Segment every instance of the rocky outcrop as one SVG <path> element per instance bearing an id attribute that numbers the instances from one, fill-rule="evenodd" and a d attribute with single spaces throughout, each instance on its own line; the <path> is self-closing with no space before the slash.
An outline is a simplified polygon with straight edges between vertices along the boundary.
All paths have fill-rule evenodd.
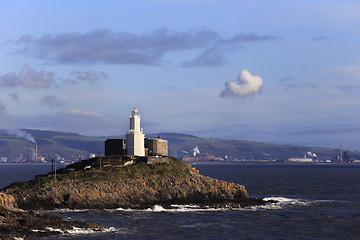
<path id="1" fill-rule="evenodd" d="M 103 167 L 98 166 L 99 162 L 94 160 L 83 162 L 73 166 L 69 165 L 67 169 L 63 170 L 55 182 L 52 174 L 45 175 L 26 183 L 20 183 L 11 185 L 3 190 L 7 193 L 14 195 L 18 206 L 24 209 L 52 209 L 59 208 L 82 209 L 127 208 L 147 208 L 156 205 L 160 205 L 171 208 L 171 204 L 194 204 L 205 206 L 225 207 L 226 206 L 235 207 L 264 204 L 262 200 L 249 198 L 244 186 L 215 179 L 200 175 L 187 166 L 176 159 L 172 158 L 169 164 L 148 165 L 142 162 L 138 162 L 133 165 L 124 167 L 120 160 L 118 165 L 112 158 L 112 163 L 102 158 Z"/>
<path id="2" fill-rule="evenodd" d="M 2 193 L 0 193 L 0 239 L 28 238 L 43 237 L 43 236 L 56 235 L 78 228 L 92 229 L 94 231 L 99 231 L 103 229 L 103 227 L 97 224 L 74 221 L 63 221 L 60 217 L 42 214 L 36 211 L 27 211 L 17 208 L 17 205 L 13 196 Z"/>
<path id="3" fill-rule="evenodd" d="M 92 181 L 71 180 L 59 182 L 55 184 L 42 186 L 30 191 L 25 191 L 16 195 L 18 205 L 25 209 L 51 209 L 60 208 L 83 209 L 126 208 L 147 208 L 156 205 L 169 206 L 172 204 L 190 204 L 190 203 L 202 205 L 228 205 L 245 206 L 253 203 L 250 200 L 245 189 L 242 185 L 235 184 L 200 176 L 184 178 L 153 176 L 141 179 L 120 179 L 112 182 Z"/>

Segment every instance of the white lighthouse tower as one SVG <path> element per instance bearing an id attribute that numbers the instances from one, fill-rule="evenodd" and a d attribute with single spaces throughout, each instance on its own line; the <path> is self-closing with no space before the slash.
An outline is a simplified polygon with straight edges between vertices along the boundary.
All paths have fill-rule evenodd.
<path id="1" fill-rule="evenodd" d="M 138 114 L 138 110 L 137 108 L 133 108 L 132 113 L 130 116 L 130 128 L 127 134 L 126 135 L 126 143 L 127 153 L 128 155 L 145 156 L 144 141 L 144 137 L 143 130 L 140 126 L 140 115 Z"/>

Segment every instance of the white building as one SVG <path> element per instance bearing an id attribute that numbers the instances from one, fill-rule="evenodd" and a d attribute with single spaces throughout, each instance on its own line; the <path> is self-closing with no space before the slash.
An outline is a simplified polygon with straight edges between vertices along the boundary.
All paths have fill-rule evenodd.
<path id="1" fill-rule="evenodd" d="M 126 135 L 126 144 L 127 154 L 130 155 L 141 156 L 145 156 L 144 139 L 145 134 L 143 134 L 143 130 L 140 126 L 140 115 L 138 114 L 138 110 L 137 108 L 133 108 L 132 113 L 130 116 L 130 129 Z"/>
<path id="2" fill-rule="evenodd" d="M 288 161 L 289 162 L 306 163 L 310 163 L 314 162 L 312 158 L 307 158 L 306 154 L 304 157 L 305 158 L 289 158 Z"/>

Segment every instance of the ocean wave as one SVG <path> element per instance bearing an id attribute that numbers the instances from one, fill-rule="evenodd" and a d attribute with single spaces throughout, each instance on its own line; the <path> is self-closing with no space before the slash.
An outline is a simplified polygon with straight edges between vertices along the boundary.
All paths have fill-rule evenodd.
<path id="1" fill-rule="evenodd" d="M 153 208 L 149 209 L 147 209 L 147 211 L 158 212 L 190 212 L 209 211 L 222 211 L 228 209 L 226 208 L 219 208 L 203 207 L 196 205 L 183 205 L 173 204 L 172 203 L 171 208 L 163 208 L 163 207 L 159 205 L 155 205 Z"/>
<path id="2" fill-rule="evenodd" d="M 36 232 L 44 232 L 48 231 L 53 232 L 59 232 L 60 234 L 67 235 L 87 234 L 101 233 L 118 232 L 119 232 L 119 230 L 113 227 L 106 228 L 100 229 L 102 228 L 86 228 L 72 227 L 72 229 L 63 230 L 55 228 L 49 227 L 48 227 L 44 229 L 46 230 L 40 230 L 34 229 L 31 231 Z"/>
<path id="3" fill-rule="evenodd" d="M 169 206 L 171 207 L 169 208 L 164 208 L 163 206 L 159 205 L 155 205 L 151 208 L 143 209 L 132 209 L 128 208 L 126 209 L 122 208 L 110 209 L 104 209 L 105 211 L 110 212 L 124 211 L 125 212 L 174 212 L 172 213 L 181 212 L 189 212 L 210 211 L 223 211 L 228 209 L 230 208 L 213 208 L 205 206 L 193 205 L 191 204 L 187 205 L 183 205 L 173 204 Z"/>
<path id="4" fill-rule="evenodd" d="M 38 212 L 45 213 L 60 213 L 75 212 L 88 212 L 91 210 L 89 209 L 73 209 L 63 208 L 65 209 L 61 209 L 47 210 L 41 210 Z"/>
<path id="5" fill-rule="evenodd" d="M 289 207 L 300 206 L 308 206 L 319 203 L 323 202 L 327 202 L 331 200 L 313 200 L 299 199 L 283 197 L 266 197 L 262 199 L 265 201 L 275 201 L 274 203 L 270 203 L 265 205 L 253 206 L 244 208 L 243 210 L 249 210 L 253 211 L 262 210 L 281 209 Z"/>
<path id="6" fill-rule="evenodd" d="M 60 213 L 73 212 L 104 211 L 111 213 L 120 212 L 170 212 L 174 213 L 181 212 L 206 212 L 225 211 L 230 210 L 251 211 L 271 209 L 281 209 L 286 207 L 297 206 L 307 206 L 320 203 L 327 203 L 336 201 L 334 200 L 314 200 L 298 199 L 278 196 L 278 197 L 273 196 L 263 198 L 264 201 L 274 201 L 276 202 L 263 205 L 234 208 L 235 207 L 226 206 L 221 208 L 217 208 L 206 206 L 201 206 L 193 204 L 183 204 L 185 205 L 178 204 L 174 204 L 170 205 L 170 208 L 165 208 L 160 205 L 154 205 L 152 208 L 142 209 L 120 208 L 96 210 L 84 209 L 79 210 L 73 209 L 61 209 L 41 211 L 42 212 L 56 212 Z"/>

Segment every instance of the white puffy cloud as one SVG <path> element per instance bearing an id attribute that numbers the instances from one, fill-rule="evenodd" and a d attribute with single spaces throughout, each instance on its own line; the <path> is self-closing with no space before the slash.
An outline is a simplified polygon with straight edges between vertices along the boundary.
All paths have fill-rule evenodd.
<path id="1" fill-rule="evenodd" d="M 225 98 L 229 97 L 229 98 L 233 97 L 242 98 L 250 96 L 252 96 L 260 91 L 263 85 L 263 79 L 259 76 L 254 76 L 247 70 L 245 69 L 241 71 L 237 80 L 225 82 L 225 89 L 220 93 L 220 97 Z"/>

